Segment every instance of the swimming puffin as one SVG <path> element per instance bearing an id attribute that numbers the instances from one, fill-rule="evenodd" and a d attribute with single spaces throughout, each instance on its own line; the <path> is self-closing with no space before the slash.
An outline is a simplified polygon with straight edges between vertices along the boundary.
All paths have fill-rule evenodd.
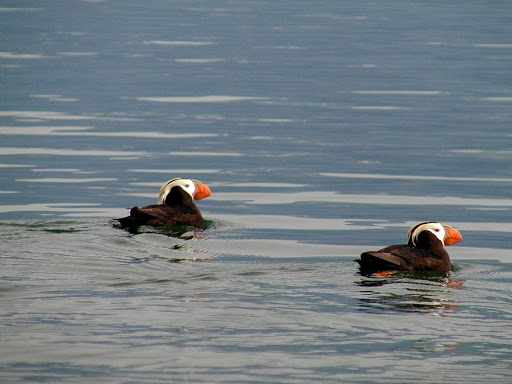
<path id="1" fill-rule="evenodd" d="M 443 271 L 447 272 L 451 270 L 450 258 L 447 252 L 444 248 L 444 245 L 451 245 L 461 241 L 462 237 L 459 231 L 447 225 L 443 225 L 437 222 L 422 222 L 410 228 L 408 232 L 408 244 L 392 245 L 377 251 L 370 251 L 362 253 L 360 259 L 356 260 L 360 265 L 361 271 L 370 272 L 395 270 L 406 271 Z"/>
<path id="2" fill-rule="evenodd" d="M 199 200 L 210 196 L 211 192 L 208 186 L 197 180 L 178 178 L 174 178 L 163 184 L 160 190 L 158 200 L 158 204 L 146 206 L 141 208 L 137 207 L 133 207 L 130 211 L 130 215 L 123 218 L 116 219 L 120 224 L 122 228 L 135 228 L 143 225 L 158 226 L 191 226 L 201 229 L 205 228 L 204 220 L 199 210 L 192 200 Z"/>

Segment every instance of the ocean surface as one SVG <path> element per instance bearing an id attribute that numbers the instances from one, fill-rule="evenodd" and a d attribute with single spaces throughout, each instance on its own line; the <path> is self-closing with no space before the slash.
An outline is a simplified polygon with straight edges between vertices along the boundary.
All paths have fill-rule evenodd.
<path id="1" fill-rule="evenodd" d="M 512 1 L 250 1 L 78 0 L 60 1 L 4 0 L 0 14 L 0 383 L 511 383 L 512 379 Z M 449 248 L 454 270 L 448 274 L 399 274 L 383 277 L 361 275 L 355 260 L 361 252 L 406 241 L 408 227 L 429 219 L 458 228 L 464 241 Z M 130 207 L 155 204 L 161 184 L 173 177 L 197 178 L 212 188 L 212 197 L 197 202 L 209 226 L 203 231 L 141 228 L 137 235 L 115 227 L 115 218 L 127 215 Z"/>

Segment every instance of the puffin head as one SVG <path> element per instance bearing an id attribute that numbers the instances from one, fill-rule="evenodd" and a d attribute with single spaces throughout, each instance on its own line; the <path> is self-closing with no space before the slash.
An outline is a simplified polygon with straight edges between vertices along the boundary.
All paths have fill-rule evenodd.
<path id="1" fill-rule="evenodd" d="M 197 180 L 180 178 L 175 178 L 168 181 L 162 185 L 159 195 L 158 200 L 158 204 L 165 204 L 165 201 L 170 192 L 174 188 L 181 188 L 195 200 L 199 200 L 210 196 L 211 192 L 208 186 L 204 184 Z"/>
<path id="2" fill-rule="evenodd" d="M 443 245 L 452 245 L 462 241 L 462 237 L 459 231 L 447 225 L 443 225 L 437 222 L 424 222 L 416 225 L 410 228 L 408 232 L 408 238 L 409 244 L 416 246 L 420 233 L 424 231 L 428 231 L 434 234 L 439 240 Z"/>

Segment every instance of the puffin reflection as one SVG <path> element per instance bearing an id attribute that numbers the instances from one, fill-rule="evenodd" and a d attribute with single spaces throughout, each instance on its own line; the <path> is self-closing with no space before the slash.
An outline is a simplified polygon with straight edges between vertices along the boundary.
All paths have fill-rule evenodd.
<path id="1" fill-rule="evenodd" d="M 447 316 L 460 308 L 461 304 L 456 298 L 456 289 L 461 289 L 465 281 L 451 279 L 450 273 L 436 272 L 394 272 L 391 277 L 383 277 L 373 274 L 367 275 L 359 274 L 363 278 L 354 282 L 360 287 L 359 310 L 370 312 L 385 312 L 389 311 L 400 312 L 413 312 L 429 314 L 437 316 Z"/>

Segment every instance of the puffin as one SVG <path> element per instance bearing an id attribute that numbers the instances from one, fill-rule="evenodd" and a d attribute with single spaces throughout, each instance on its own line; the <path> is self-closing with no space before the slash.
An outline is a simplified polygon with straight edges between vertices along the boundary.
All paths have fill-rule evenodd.
<path id="1" fill-rule="evenodd" d="M 141 208 L 137 207 L 131 208 L 129 216 L 116 219 L 120 224 L 121 228 L 133 229 L 143 225 L 172 227 L 175 226 L 188 226 L 203 229 L 205 228 L 205 223 L 200 211 L 195 204 L 193 200 L 200 200 L 211 196 L 211 192 L 208 186 L 197 180 L 181 178 L 173 178 L 162 185 L 158 198 L 158 204 L 146 206 Z"/>
<path id="2" fill-rule="evenodd" d="M 462 241 L 462 237 L 459 231 L 449 226 L 436 222 L 423 222 L 411 227 L 408 232 L 408 244 L 392 245 L 376 251 L 370 251 L 362 253 L 359 259 L 356 260 L 360 265 L 362 272 L 367 272 L 388 271 L 392 270 L 399 271 L 432 271 L 447 272 L 451 270 L 451 266 L 449 254 L 444 248 L 445 245 L 452 245 Z"/>

